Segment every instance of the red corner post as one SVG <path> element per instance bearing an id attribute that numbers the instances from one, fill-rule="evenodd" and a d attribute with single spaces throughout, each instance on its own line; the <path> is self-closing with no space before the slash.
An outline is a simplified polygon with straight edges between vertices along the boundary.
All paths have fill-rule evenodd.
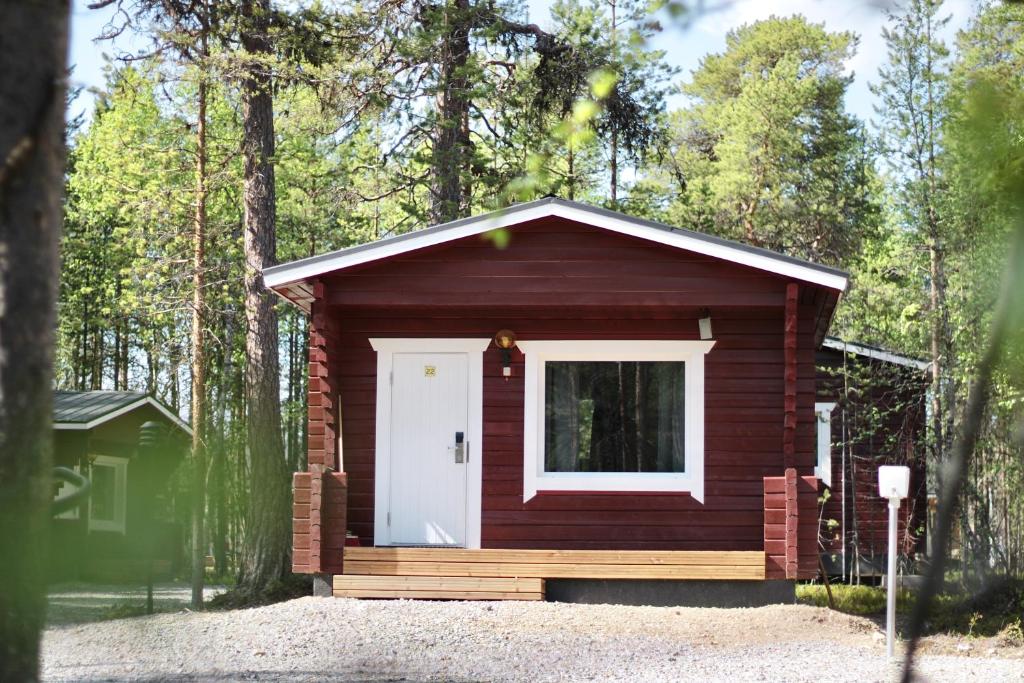
<path id="1" fill-rule="evenodd" d="M 335 323 L 328 314 L 324 301 L 325 288 L 322 282 L 316 281 L 313 288 L 314 297 L 310 325 L 307 451 L 308 471 L 295 473 L 293 477 L 293 554 L 292 571 L 296 573 L 325 574 L 341 573 L 347 524 L 347 480 L 345 473 L 337 471 L 340 459 L 337 452 L 340 417 L 338 402 L 336 361 L 331 351 L 337 348 L 338 338 Z"/>
<path id="2" fill-rule="evenodd" d="M 784 493 L 785 497 L 785 578 L 793 579 L 797 578 L 798 549 L 799 509 L 797 505 L 796 480 L 797 476 L 795 443 L 797 420 L 797 382 L 798 308 L 799 286 L 795 283 L 788 283 L 786 290 L 784 330 L 784 409 L 783 454 L 785 473 Z"/>
<path id="3" fill-rule="evenodd" d="M 783 476 L 764 477 L 764 547 L 766 558 L 766 579 L 802 579 L 815 577 L 817 569 L 817 478 L 813 476 L 799 476 L 797 469 L 796 436 L 798 421 L 797 407 L 799 288 L 798 283 L 789 283 L 786 289 L 784 319 L 784 399 L 782 452 L 783 456 Z"/>
<path id="4" fill-rule="evenodd" d="M 788 470 L 785 476 L 764 477 L 764 547 L 766 558 L 766 579 L 806 579 L 815 577 L 818 570 L 817 517 L 818 479 L 813 476 L 790 476 Z"/>

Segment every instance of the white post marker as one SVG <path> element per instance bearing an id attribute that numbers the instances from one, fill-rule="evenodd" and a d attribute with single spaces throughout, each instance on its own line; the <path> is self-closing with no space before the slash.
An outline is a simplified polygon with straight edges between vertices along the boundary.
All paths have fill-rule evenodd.
<path id="1" fill-rule="evenodd" d="M 887 653 L 889 660 L 894 657 L 896 591 L 897 523 L 897 515 L 902 499 L 907 497 L 909 488 L 910 468 L 905 466 L 880 466 L 878 470 L 879 492 L 880 496 L 889 500 L 887 586 L 887 617 L 886 621 Z"/>

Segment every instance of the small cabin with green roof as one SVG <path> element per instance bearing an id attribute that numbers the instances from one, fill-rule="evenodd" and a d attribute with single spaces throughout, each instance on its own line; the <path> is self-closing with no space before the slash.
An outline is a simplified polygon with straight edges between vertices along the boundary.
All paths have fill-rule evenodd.
<path id="1" fill-rule="evenodd" d="M 54 395 L 54 465 L 74 470 L 90 481 L 90 494 L 79 506 L 56 517 L 53 521 L 51 555 L 55 578 L 97 579 L 134 578 L 140 574 L 144 539 L 152 538 L 157 571 L 174 571 L 181 562 L 183 544 L 181 526 L 167 520 L 172 501 L 166 484 L 187 453 L 192 434 L 190 426 L 166 405 L 146 394 L 127 391 L 56 391 Z M 141 457 L 139 446 L 140 428 L 147 423 L 155 423 L 151 426 L 158 438 L 156 447 Z M 156 519 L 150 535 L 139 520 Z M 66 484 L 58 484 L 53 496 L 61 495 Z"/>

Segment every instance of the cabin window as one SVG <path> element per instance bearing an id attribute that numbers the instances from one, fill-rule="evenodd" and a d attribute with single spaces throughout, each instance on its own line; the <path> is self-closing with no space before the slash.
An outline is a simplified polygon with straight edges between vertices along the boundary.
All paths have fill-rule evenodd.
<path id="1" fill-rule="evenodd" d="M 90 468 L 89 531 L 108 531 L 124 533 L 125 529 L 127 476 L 128 459 L 110 456 L 98 455 L 92 457 Z"/>
<path id="2" fill-rule="evenodd" d="M 686 492 L 703 502 L 704 397 L 704 355 L 713 347 L 713 341 L 634 341 L 520 341 L 518 345 L 526 357 L 525 385 L 524 500 L 528 500 L 541 491 Z"/>
<path id="3" fill-rule="evenodd" d="M 815 403 L 817 455 L 815 474 L 826 486 L 832 487 L 832 463 L 831 458 L 832 440 L 831 415 L 836 403 Z"/>
<path id="4" fill-rule="evenodd" d="M 685 472 L 684 434 L 685 430 L 685 363 L 681 361 L 547 361 L 545 365 L 545 467 L 544 472 Z"/>

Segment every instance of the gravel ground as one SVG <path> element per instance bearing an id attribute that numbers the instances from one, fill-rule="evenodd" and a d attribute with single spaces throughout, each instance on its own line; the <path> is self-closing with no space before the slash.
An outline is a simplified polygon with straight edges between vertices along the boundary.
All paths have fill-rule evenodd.
<path id="1" fill-rule="evenodd" d="M 43 639 L 43 667 L 46 680 L 77 680 L 502 681 L 858 681 L 891 680 L 896 672 L 885 662 L 884 644 L 873 621 L 807 606 L 775 606 L 752 609 L 659 608 L 547 603 L 494 603 L 356 600 L 309 597 L 258 609 L 224 612 L 162 614 L 90 624 L 49 628 Z M 959 656 L 928 654 L 922 658 L 919 670 L 929 681 L 1024 681 L 1024 658 L 1018 648 L 987 649 L 990 644 L 976 641 Z M 927 646 L 934 652 L 951 646 L 938 640 Z"/>

